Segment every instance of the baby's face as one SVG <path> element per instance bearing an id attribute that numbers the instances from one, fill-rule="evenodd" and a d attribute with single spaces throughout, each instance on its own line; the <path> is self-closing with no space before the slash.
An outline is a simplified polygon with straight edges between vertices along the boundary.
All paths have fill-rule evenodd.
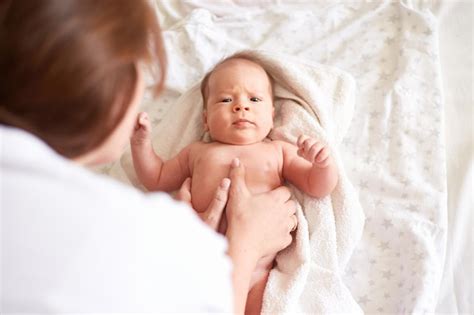
<path id="1" fill-rule="evenodd" d="M 205 127 L 209 132 L 213 140 L 228 144 L 243 145 L 260 142 L 267 136 L 273 126 L 273 120 L 274 112 L 271 88 L 271 84 L 264 70 L 258 64 L 242 59 L 232 59 L 219 66 L 211 75 L 208 82 L 208 93 L 206 110 L 204 114 Z"/>

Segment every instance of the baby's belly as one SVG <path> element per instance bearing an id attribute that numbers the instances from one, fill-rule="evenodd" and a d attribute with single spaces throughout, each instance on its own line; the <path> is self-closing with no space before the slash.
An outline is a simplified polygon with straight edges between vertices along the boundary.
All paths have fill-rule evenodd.
<path id="1" fill-rule="evenodd" d="M 215 165 L 212 170 L 206 171 L 200 167 L 196 167 L 192 175 L 192 190 L 191 188 L 192 204 L 194 209 L 199 212 L 202 212 L 206 210 L 215 194 L 216 190 L 218 186 L 222 180 L 227 175 L 228 171 L 226 172 L 229 166 L 219 165 Z"/>

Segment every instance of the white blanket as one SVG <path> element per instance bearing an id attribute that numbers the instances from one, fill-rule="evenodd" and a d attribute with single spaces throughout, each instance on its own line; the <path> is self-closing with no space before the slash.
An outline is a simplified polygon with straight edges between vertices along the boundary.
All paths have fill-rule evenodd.
<path id="1" fill-rule="evenodd" d="M 303 59 L 338 67 L 353 75 L 358 85 L 353 119 L 339 149 L 348 175 L 357 190 L 367 218 L 362 239 L 349 262 L 344 281 L 365 313 L 432 313 L 436 305 L 446 246 L 447 211 L 446 206 L 445 138 L 443 126 L 443 102 L 437 38 L 438 27 L 437 20 L 432 11 L 433 2 L 408 0 L 398 1 L 315 1 L 305 2 L 285 0 L 251 1 L 160 0 L 155 2 L 158 16 L 163 27 L 169 60 L 169 74 L 166 91 L 157 102 L 145 102 L 142 109 L 150 113 L 155 130 L 161 130 L 162 118 L 174 110 L 173 102 L 199 80 L 210 67 L 225 55 L 244 49 L 260 49 L 285 53 Z M 108 166 L 102 171 L 127 180 L 121 169 L 115 165 L 112 170 Z"/>

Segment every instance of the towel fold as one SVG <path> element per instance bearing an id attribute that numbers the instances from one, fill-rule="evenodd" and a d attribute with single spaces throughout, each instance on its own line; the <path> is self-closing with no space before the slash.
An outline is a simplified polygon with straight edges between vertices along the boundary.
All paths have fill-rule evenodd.
<path id="1" fill-rule="evenodd" d="M 314 63 L 304 62 L 291 56 L 259 51 L 248 51 L 247 56 L 264 67 L 274 79 L 275 104 L 276 112 L 274 127 L 268 138 L 282 140 L 295 144 L 298 136 L 304 134 L 321 140 L 327 143 L 331 149 L 339 171 L 339 182 L 330 196 L 320 199 L 311 198 L 295 188 L 291 187 L 298 204 L 297 215 L 299 222 L 292 245 L 278 254 L 276 267 L 272 270 L 265 291 L 262 312 L 267 314 L 302 313 L 320 314 L 341 313 L 363 313 L 343 282 L 342 275 L 350 257 L 362 234 L 365 217 L 357 195 L 345 172 L 337 148 L 347 131 L 353 114 L 355 98 L 355 83 L 352 77 L 339 69 Z M 156 152 L 166 159 L 172 157 L 188 144 L 202 139 L 204 132 L 202 121 L 202 102 L 198 83 L 180 97 L 170 110 L 162 117 L 159 125 L 154 130 L 153 144 Z M 113 176 L 140 187 L 134 172 L 130 152 L 123 155 L 120 164 L 115 164 L 109 173 Z"/>

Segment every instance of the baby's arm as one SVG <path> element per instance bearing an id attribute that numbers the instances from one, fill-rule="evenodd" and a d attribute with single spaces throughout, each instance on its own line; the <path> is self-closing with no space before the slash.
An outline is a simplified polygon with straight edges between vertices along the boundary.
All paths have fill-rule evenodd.
<path id="1" fill-rule="evenodd" d="M 301 136 L 298 138 L 297 147 L 288 143 L 282 143 L 283 153 L 283 177 L 289 181 L 297 187 L 313 197 L 320 198 L 327 196 L 334 190 L 338 180 L 338 172 L 333 158 L 330 153 L 329 148 L 322 143 L 306 136 Z"/>
<path id="2" fill-rule="evenodd" d="M 188 164 L 189 152 L 189 146 L 184 149 L 176 156 L 170 160 L 164 161 L 155 153 L 151 141 L 151 125 L 146 113 L 140 113 L 137 118 L 137 121 L 131 139 L 131 149 L 134 167 L 138 178 L 143 185 L 150 191 L 160 190 L 165 191 L 172 191 L 178 189 L 186 178 L 190 176 Z"/>

